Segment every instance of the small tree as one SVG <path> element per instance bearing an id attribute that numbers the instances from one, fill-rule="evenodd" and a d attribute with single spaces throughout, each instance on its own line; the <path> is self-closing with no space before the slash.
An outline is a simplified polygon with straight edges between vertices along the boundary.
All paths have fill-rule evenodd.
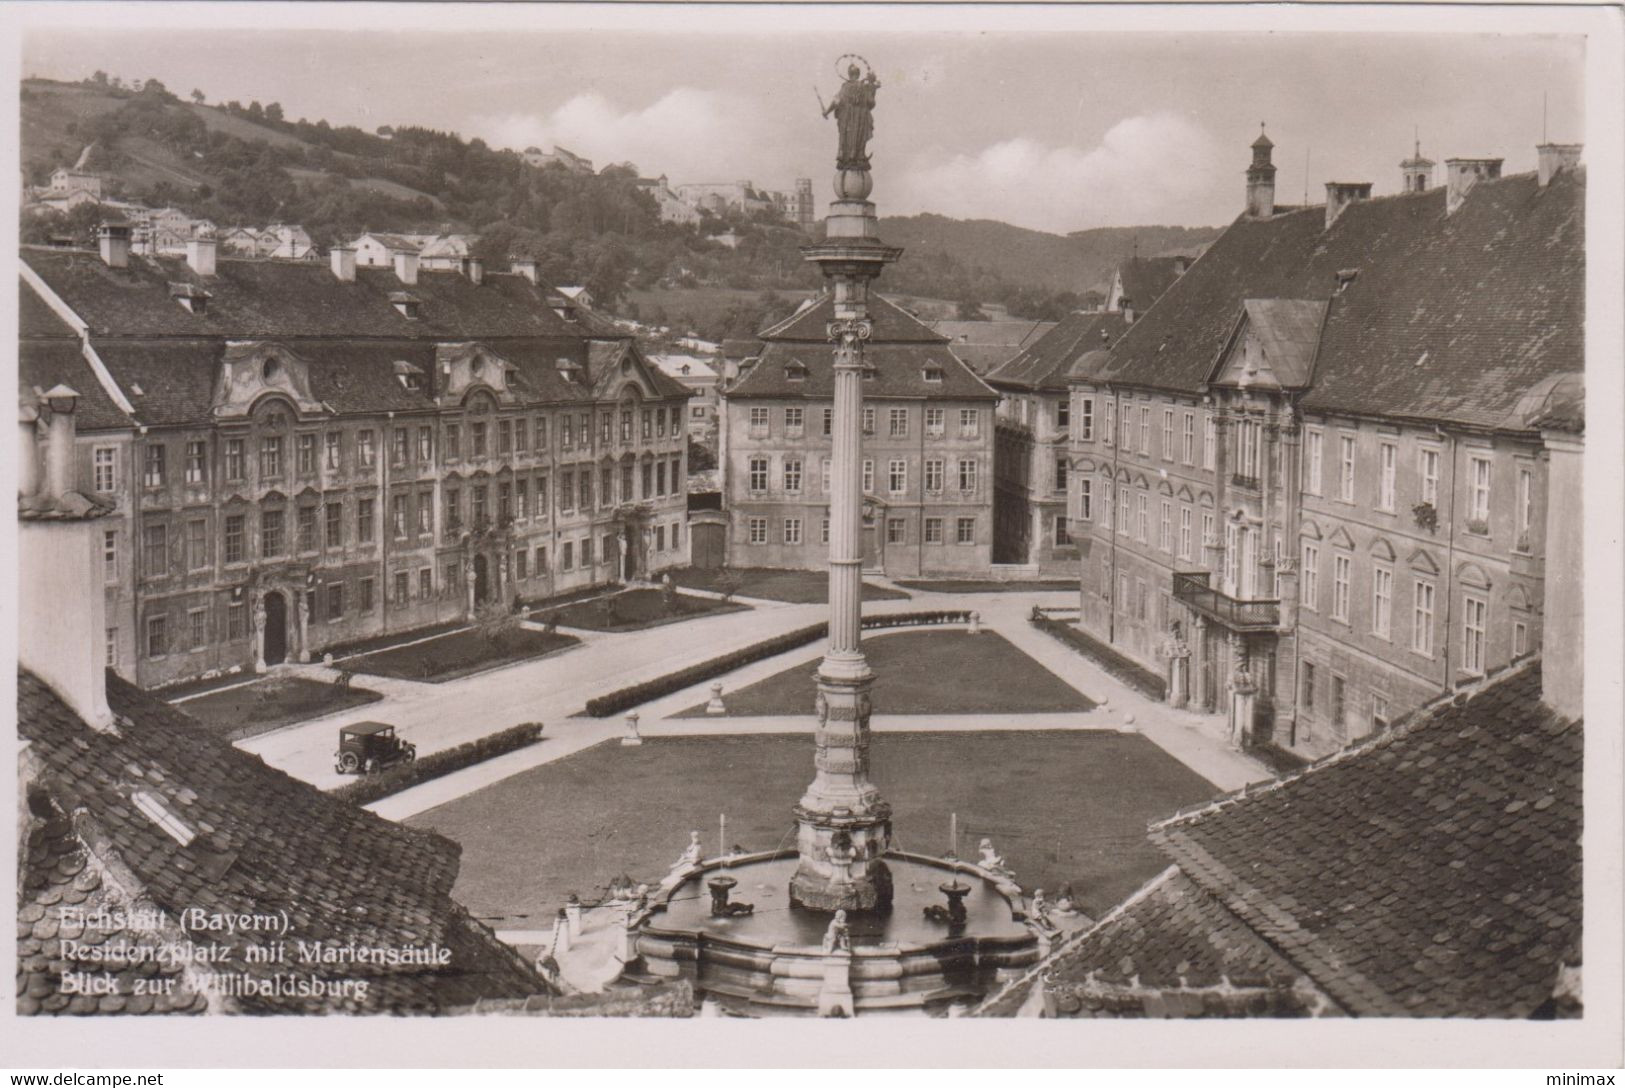
<path id="1" fill-rule="evenodd" d="M 743 585 L 743 581 L 739 574 L 731 569 L 723 570 L 716 582 L 716 587 L 721 596 L 723 603 L 731 603 L 733 596 L 739 592 Z"/>
<path id="2" fill-rule="evenodd" d="M 505 649 L 511 647 L 520 628 L 522 616 L 497 603 L 492 603 L 481 607 L 476 616 L 475 627 L 480 639 L 495 649 Z"/>
<path id="3" fill-rule="evenodd" d="M 204 93 L 201 89 L 192 89 L 190 96 L 194 102 L 199 105 L 203 105 L 206 101 L 206 97 Z"/>

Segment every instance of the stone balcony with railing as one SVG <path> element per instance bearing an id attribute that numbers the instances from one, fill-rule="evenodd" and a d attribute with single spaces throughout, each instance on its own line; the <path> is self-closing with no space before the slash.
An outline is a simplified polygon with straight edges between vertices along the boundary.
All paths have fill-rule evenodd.
<path id="1" fill-rule="evenodd" d="M 1238 631 L 1270 629 L 1279 626 L 1280 608 L 1278 599 L 1237 599 L 1210 585 L 1211 573 L 1205 571 L 1173 573 L 1173 595 L 1175 599 L 1230 630 Z"/>

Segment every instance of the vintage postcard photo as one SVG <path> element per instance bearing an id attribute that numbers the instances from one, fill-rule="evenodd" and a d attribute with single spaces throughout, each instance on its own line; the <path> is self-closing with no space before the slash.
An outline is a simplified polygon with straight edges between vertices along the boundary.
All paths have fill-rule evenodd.
<path id="1" fill-rule="evenodd" d="M 1618 268 L 1618 168 L 1617 27 L 1568 8 L 1503 26 L 1481 10 L 1283 13 L 1223 7 L 1198 31 L 1150 5 L 1135 10 L 501 7 L 136 5 L 17 11 L 16 119 L 15 481 L 16 996 L 7 1021 L 58 1043 L 57 1063 L 107 1064 L 132 1023 L 246 1044 L 220 1064 L 276 1063 L 253 1048 L 334 1015 L 412 1054 L 410 1018 L 555 1039 L 558 1020 L 614 1022 L 623 1041 L 677 1018 L 767 1044 L 775 1021 L 847 1020 L 1032 1042 L 1067 1056 L 1144 1020 L 1197 1064 L 1219 1025 L 1245 1039 L 1360 1022 L 1362 1049 L 1428 1021 L 1471 1022 L 1506 1066 L 1548 1031 L 1594 1041 L 1619 1014 L 1617 875 L 1587 870 L 1618 851 L 1618 752 L 1587 762 L 1587 697 L 1618 733 L 1617 653 L 1618 549 L 1587 554 L 1617 517 L 1619 395 L 1618 300 L 1595 292 Z M 1471 1064 L 1478 1049 L 1456 1036 L 1414 1061 Z"/>

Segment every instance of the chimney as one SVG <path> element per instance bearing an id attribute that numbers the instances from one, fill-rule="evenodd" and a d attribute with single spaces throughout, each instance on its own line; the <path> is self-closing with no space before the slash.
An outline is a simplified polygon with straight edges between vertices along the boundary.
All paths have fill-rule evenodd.
<path id="1" fill-rule="evenodd" d="M 465 273 L 470 282 L 477 286 L 483 284 L 484 270 L 484 262 L 482 258 L 471 256 L 464 260 Z"/>
<path id="2" fill-rule="evenodd" d="M 86 577 L 102 565 L 102 532 L 113 523 L 103 519 L 109 511 L 72 493 L 75 459 L 75 430 L 73 414 L 79 395 L 63 384 L 42 395 L 34 413 L 49 409 L 44 495 L 25 496 L 19 505 L 17 566 L 20 571 L 17 621 L 29 635 L 18 643 L 18 663 L 38 675 L 91 727 L 103 730 L 114 728 L 114 718 L 107 705 L 105 685 L 106 607 L 100 578 Z"/>
<path id="3" fill-rule="evenodd" d="M 519 257 L 512 260 L 511 271 L 526 278 L 533 285 L 539 284 L 539 261 L 533 257 Z"/>
<path id="4" fill-rule="evenodd" d="M 1190 262 L 1190 258 L 1183 255 L 1176 255 L 1174 259 L 1174 269 L 1176 277 L 1181 276 L 1188 270 Z"/>
<path id="5" fill-rule="evenodd" d="M 1541 187 L 1548 185 L 1554 176 L 1560 172 L 1575 169 L 1580 163 L 1583 144 L 1557 144 L 1545 143 L 1537 146 L 1538 164 L 1538 182 Z"/>
<path id="6" fill-rule="evenodd" d="M 99 250 L 101 258 L 108 267 L 118 269 L 127 268 L 130 249 L 130 227 L 120 224 L 103 224 L 98 231 Z"/>
<path id="7" fill-rule="evenodd" d="M 18 484 L 20 497 L 31 498 L 38 493 L 41 483 L 41 473 L 39 439 L 41 415 L 37 407 L 31 404 L 19 404 Z"/>
<path id="8" fill-rule="evenodd" d="M 1262 123 L 1260 135 L 1252 144 L 1253 160 L 1246 173 L 1247 187 L 1246 214 L 1252 218 L 1264 218 L 1274 214 L 1274 186 L 1276 170 L 1272 163 L 1273 142 L 1265 135 Z"/>
<path id="9" fill-rule="evenodd" d="M 1370 199 L 1373 184 L 1365 182 L 1326 182 L 1325 228 L 1329 229 L 1350 203 Z"/>
<path id="10" fill-rule="evenodd" d="M 1422 157 L 1418 141 L 1413 148 L 1413 156 L 1401 163 L 1403 185 L 1402 191 L 1408 193 L 1417 193 L 1424 192 L 1432 187 L 1434 161 Z"/>
<path id="11" fill-rule="evenodd" d="M 1447 197 L 1446 214 L 1453 214 L 1460 206 L 1472 188 L 1481 180 L 1494 180 L 1500 177 L 1503 158 L 1450 158 L 1445 161 Z"/>
<path id="12" fill-rule="evenodd" d="M 339 282 L 352 283 L 356 281 L 356 250 L 351 246 L 337 245 L 330 248 L 330 263 L 332 273 Z"/>
<path id="13" fill-rule="evenodd" d="M 213 238 L 192 238 L 187 243 L 186 251 L 188 264 L 197 275 L 203 277 L 213 277 L 216 273 L 217 241 Z"/>
<path id="14" fill-rule="evenodd" d="M 1126 297 L 1120 298 L 1120 309 L 1126 325 L 1132 325 L 1136 318 L 1135 308 L 1132 300 Z"/>
<path id="15" fill-rule="evenodd" d="M 396 252 L 394 256 L 394 265 L 395 273 L 401 284 L 408 286 L 416 285 L 418 281 L 419 256 L 415 253 L 405 252 Z"/>

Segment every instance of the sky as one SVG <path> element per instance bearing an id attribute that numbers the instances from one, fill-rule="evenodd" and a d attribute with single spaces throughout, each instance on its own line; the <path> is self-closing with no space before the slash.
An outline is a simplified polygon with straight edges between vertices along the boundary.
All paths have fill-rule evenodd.
<path id="1" fill-rule="evenodd" d="M 789 190 L 797 177 L 812 177 L 820 203 L 827 198 L 835 141 L 834 121 L 821 119 L 819 106 L 837 91 L 836 58 L 860 51 L 881 79 L 871 151 L 880 214 L 933 212 L 958 218 L 989 218 L 1056 233 L 1106 226 L 1223 224 L 1241 211 L 1248 149 L 1263 121 L 1276 146 L 1277 202 L 1323 201 L 1325 181 L 1373 181 L 1378 194 L 1399 189 L 1399 165 L 1418 137 L 1424 154 L 1441 163 L 1448 156 L 1503 156 L 1507 173 L 1532 169 L 1543 128 L 1553 142 L 1583 141 L 1584 39 L 1558 35 L 1025 31 L 832 33 L 729 28 L 712 20 L 671 31 L 544 29 L 541 10 L 530 23 L 503 30 L 325 30 L 30 29 L 23 38 L 22 73 L 72 81 L 100 69 L 127 79 L 157 78 L 178 95 L 200 88 L 211 101 L 278 101 L 288 116 L 363 126 L 414 124 L 455 131 L 500 147 L 564 146 L 601 164 L 626 161 L 675 183 L 749 179 L 764 188 Z"/>

